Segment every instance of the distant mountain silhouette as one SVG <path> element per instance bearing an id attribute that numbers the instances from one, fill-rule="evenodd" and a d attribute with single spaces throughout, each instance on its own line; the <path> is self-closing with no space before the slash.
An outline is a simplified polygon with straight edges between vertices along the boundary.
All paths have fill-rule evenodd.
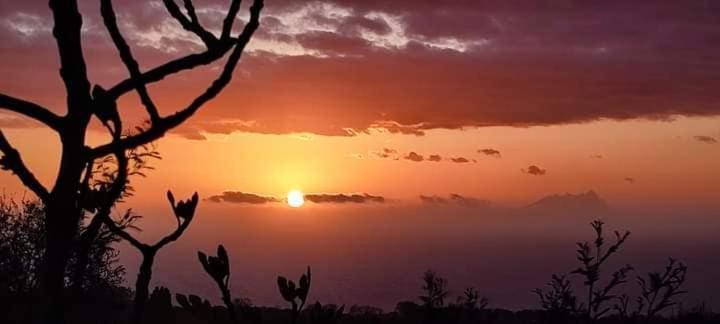
<path id="1" fill-rule="evenodd" d="M 573 212 L 594 213 L 607 213 L 611 211 L 610 206 L 594 191 L 591 190 L 584 193 L 574 194 L 569 193 L 552 195 L 547 196 L 523 208 L 534 212 L 575 213 Z"/>

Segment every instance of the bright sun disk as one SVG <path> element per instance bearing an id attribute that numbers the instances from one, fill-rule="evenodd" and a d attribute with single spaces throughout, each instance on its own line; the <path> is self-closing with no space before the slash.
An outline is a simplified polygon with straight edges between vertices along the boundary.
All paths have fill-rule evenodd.
<path id="1" fill-rule="evenodd" d="M 293 190 L 287 193 L 287 202 L 289 206 L 296 208 L 301 207 L 304 203 L 304 197 L 303 193 L 298 190 Z"/>

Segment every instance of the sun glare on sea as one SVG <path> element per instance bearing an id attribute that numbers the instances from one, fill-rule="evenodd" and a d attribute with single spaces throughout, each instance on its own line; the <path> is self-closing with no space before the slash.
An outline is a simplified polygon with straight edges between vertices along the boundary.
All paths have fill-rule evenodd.
<path id="1" fill-rule="evenodd" d="M 287 201 L 288 205 L 294 208 L 298 208 L 302 206 L 304 203 L 304 197 L 303 193 L 298 190 L 293 190 L 287 193 Z"/>

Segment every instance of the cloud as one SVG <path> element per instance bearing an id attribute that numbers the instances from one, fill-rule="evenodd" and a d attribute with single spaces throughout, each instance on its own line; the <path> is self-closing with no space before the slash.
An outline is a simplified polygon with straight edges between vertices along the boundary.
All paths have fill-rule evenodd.
<path id="1" fill-rule="evenodd" d="M 530 165 L 527 169 L 523 169 L 523 172 L 530 175 L 539 176 L 545 175 L 547 172 L 546 170 L 539 167 L 535 165 Z"/>
<path id="2" fill-rule="evenodd" d="M 485 155 L 499 158 L 501 157 L 501 153 L 498 150 L 490 148 L 487 148 L 483 149 L 477 150 L 479 151 L 477 152 Z"/>
<path id="3" fill-rule="evenodd" d="M 699 136 L 694 136 L 694 138 L 696 141 L 708 144 L 713 144 L 718 143 L 718 140 L 715 138 L 710 136 L 698 135 Z"/>
<path id="4" fill-rule="evenodd" d="M 599 154 L 593 154 L 589 156 L 592 159 L 603 159 L 604 157 L 603 155 Z"/>
<path id="5" fill-rule="evenodd" d="M 439 154 L 435 154 L 423 155 L 412 151 L 402 156 L 403 159 L 415 162 L 421 162 L 425 161 L 434 162 L 439 162 L 443 161 L 443 157 Z M 374 153 L 381 158 L 393 158 L 394 156 L 397 161 L 397 151 L 389 149 L 383 149 L 383 151 Z M 471 162 L 476 164 L 476 160 L 463 157 L 456 157 L 450 158 L 445 160 L 449 162 L 462 164 Z"/>
<path id="6" fill-rule="evenodd" d="M 219 195 L 214 195 L 207 198 L 209 201 L 218 203 L 223 202 L 229 203 L 244 204 L 262 204 L 279 202 L 278 198 L 262 196 L 256 194 L 239 192 L 235 191 L 226 191 Z"/>
<path id="7" fill-rule="evenodd" d="M 451 162 L 456 163 L 465 163 L 476 162 L 475 160 L 471 160 L 464 157 L 457 157 L 455 158 L 450 158 Z"/>
<path id="8" fill-rule="evenodd" d="M 418 154 L 415 152 L 411 152 L 404 156 L 404 159 L 409 160 L 415 162 L 421 162 L 425 159 L 424 158 L 422 155 Z"/>
<path id="9" fill-rule="evenodd" d="M 623 179 L 626 183 L 627 182 L 632 184 L 635 183 L 636 180 L 634 178 L 630 177 L 626 177 Z"/>
<path id="10" fill-rule="evenodd" d="M 375 152 L 375 155 L 380 158 L 391 158 L 396 157 L 398 153 L 397 150 L 388 148 L 383 148 L 382 151 L 378 152 Z"/>
<path id="11" fill-rule="evenodd" d="M 468 197 L 457 194 L 451 194 L 447 197 L 443 197 L 434 195 L 430 196 L 422 195 L 418 196 L 423 203 L 432 204 L 441 204 L 445 205 L 450 204 L 454 204 L 459 205 L 465 207 L 486 207 L 490 206 L 490 202 L 472 197 Z"/>
<path id="12" fill-rule="evenodd" d="M 304 199 L 308 201 L 319 204 L 326 203 L 385 203 L 385 198 L 381 196 L 370 195 L 366 193 L 360 194 L 329 194 L 326 193 L 322 194 L 305 194 Z"/>
<path id="13" fill-rule="evenodd" d="M 420 136 L 433 129 L 465 129 L 475 127 L 552 125 L 589 122 L 604 119 L 670 119 L 677 115 L 700 116 L 720 115 L 720 73 L 713 58 L 720 57 L 720 42 L 707 41 L 720 33 L 716 19 L 720 9 L 700 1 L 625 1 L 583 2 L 565 6 L 551 6 L 541 1 L 480 1 L 464 0 L 441 3 L 415 0 L 379 1 L 330 0 L 305 2 L 277 0 L 264 11 L 262 25 L 227 89 L 187 125 L 174 133 L 195 139 L 204 139 L 204 134 L 242 132 L 281 134 L 303 132 L 332 136 L 349 136 L 376 131 Z M 0 1 L 0 71 L 18 77 L 0 79 L 0 87 L 4 92 L 51 106 L 57 112 L 64 112 L 64 93 L 57 71 L 57 54 L 49 26 L 53 26 L 47 4 L 35 1 Z M 127 0 L 117 7 L 120 23 L 141 65 L 148 69 L 199 47 L 197 39 L 182 29 L 157 2 Z M 96 2 L 87 1 L 79 3 L 86 18 L 83 31 L 86 59 L 94 81 L 107 86 L 127 76 L 101 23 Z M 207 68 L 166 80 L 150 90 L 164 111 L 185 106 L 207 85 L 217 74 L 216 64 Z M 198 5 L 198 13 L 210 29 L 221 26 L 223 6 L 210 1 Z M 664 23 L 673 28 L 655 28 Z"/>

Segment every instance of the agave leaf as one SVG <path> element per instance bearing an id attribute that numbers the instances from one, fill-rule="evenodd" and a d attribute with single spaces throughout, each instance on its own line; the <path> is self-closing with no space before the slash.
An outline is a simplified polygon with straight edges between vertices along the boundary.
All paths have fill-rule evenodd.
<path id="1" fill-rule="evenodd" d="M 174 210 L 175 210 L 176 202 L 174 196 L 170 190 L 168 190 L 167 193 L 167 198 Z"/>
<path id="2" fill-rule="evenodd" d="M 294 289 L 290 289 L 290 287 L 288 281 L 285 277 L 279 276 L 278 275 L 277 281 L 279 290 L 281 294 L 281 295 L 286 301 L 291 302 L 295 299 L 295 294 Z"/>
<path id="3" fill-rule="evenodd" d="M 226 250 L 223 245 L 219 245 L 218 248 L 218 257 L 220 261 L 223 265 L 223 269 L 225 273 L 229 276 L 230 271 L 230 267 L 229 258 Z"/>
<path id="4" fill-rule="evenodd" d="M 212 273 L 206 254 L 203 254 L 205 253 L 199 251 L 198 254 L 198 258 L 204 269 L 207 273 L 212 275 Z"/>

